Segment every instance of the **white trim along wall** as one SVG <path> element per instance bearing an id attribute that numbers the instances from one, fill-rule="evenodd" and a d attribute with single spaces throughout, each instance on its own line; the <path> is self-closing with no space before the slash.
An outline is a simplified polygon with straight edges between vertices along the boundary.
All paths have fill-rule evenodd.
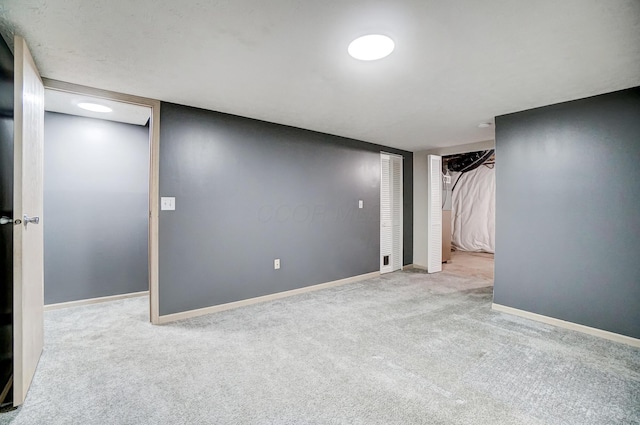
<path id="1" fill-rule="evenodd" d="M 142 291 L 140 292 L 130 293 L 87 299 L 67 302 L 45 305 L 43 310 L 47 311 L 80 306 L 98 303 L 113 301 L 131 298 L 145 296 L 149 296 L 149 291 Z"/>
<path id="2" fill-rule="evenodd" d="M 369 273 L 352 277 L 305 287 L 262 296 L 238 301 L 219 305 L 177 313 L 165 315 L 159 317 L 159 323 L 162 324 L 171 322 L 200 316 L 255 304 L 270 301 L 301 294 L 351 283 L 362 281 L 380 276 L 380 271 Z"/>
<path id="3" fill-rule="evenodd" d="M 595 336 L 616 342 L 630 345 L 636 347 L 640 347 L 640 339 L 635 338 L 611 332 L 574 323 L 522 310 L 493 303 L 491 308 L 496 311 L 506 313 L 555 326 Z"/>

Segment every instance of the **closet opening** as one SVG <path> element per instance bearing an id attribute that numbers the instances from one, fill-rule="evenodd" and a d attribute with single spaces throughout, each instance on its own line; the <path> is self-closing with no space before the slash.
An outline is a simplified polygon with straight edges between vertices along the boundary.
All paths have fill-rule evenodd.
<path id="1" fill-rule="evenodd" d="M 442 254 L 443 270 L 484 280 L 493 284 L 494 274 L 495 230 L 495 173 L 496 162 L 495 149 L 444 156 L 442 158 Z"/>

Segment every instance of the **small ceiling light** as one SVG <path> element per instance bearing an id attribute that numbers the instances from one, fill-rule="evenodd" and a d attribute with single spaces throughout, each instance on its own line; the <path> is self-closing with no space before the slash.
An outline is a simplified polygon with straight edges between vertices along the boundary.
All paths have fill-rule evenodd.
<path id="1" fill-rule="evenodd" d="M 360 37 L 351 42 L 348 48 L 348 51 L 351 56 L 359 60 L 368 61 L 381 59 L 392 53 L 395 47 L 394 41 L 389 37 L 382 35 L 373 34 Z"/>
<path id="2" fill-rule="evenodd" d="M 96 112 L 105 113 L 112 112 L 112 109 L 106 106 L 94 103 L 90 103 L 82 102 L 84 103 L 79 103 L 77 106 L 81 108 L 89 111 Z"/>
<path id="3" fill-rule="evenodd" d="M 492 123 L 486 122 L 482 123 L 481 123 L 477 126 L 480 128 L 488 128 L 492 126 Z"/>

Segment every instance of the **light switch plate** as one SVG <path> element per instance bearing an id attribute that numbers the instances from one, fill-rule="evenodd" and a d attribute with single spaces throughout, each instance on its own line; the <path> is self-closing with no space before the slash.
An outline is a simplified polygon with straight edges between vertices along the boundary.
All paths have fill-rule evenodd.
<path id="1" fill-rule="evenodd" d="M 359 200 L 359 208 L 362 209 L 363 207 L 363 200 Z"/>
<path id="2" fill-rule="evenodd" d="M 280 259 L 275 259 L 274 262 L 274 269 L 276 270 L 280 269 Z"/>
<path id="3" fill-rule="evenodd" d="M 161 210 L 171 211 L 175 210 L 175 197 L 161 197 Z"/>

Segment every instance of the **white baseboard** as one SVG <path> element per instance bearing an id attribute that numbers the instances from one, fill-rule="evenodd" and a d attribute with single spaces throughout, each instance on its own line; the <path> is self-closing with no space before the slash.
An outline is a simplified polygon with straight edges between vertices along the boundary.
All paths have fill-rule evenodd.
<path id="1" fill-rule="evenodd" d="M 616 342 L 630 345 L 636 347 L 640 347 L 640 339 L 635 338 L 587 326 L 550 317 L 522 310 L 498 304 L 492 303 L 492 309 L 498 311 L 518 316 L 540 322 L 579 332 L 585 333 Z"/>
<path id="2" fill-rule="evenodd" d="M 161 316 L 159 318 L 159 324 L 165 324 L 171 322 L 200 316 L 255 304 L 279 299 L 296 295 L 310 292 L 356 282 L 373 278 L 380 276 L 380 271 L 369 273 L 329 282 L 267 295 L 214 306 Z"/>
<path id="3" fill-rule="evenodd" d="M 86 305 L 111 301 L 143 296 L 148 296 L 150 291 L 141 291 L 141 292 L 122 294 L 88 299 L 66 302 L 54 304 L 44 305 L 44 311 L 56 310 L 59 309 Z"/>

